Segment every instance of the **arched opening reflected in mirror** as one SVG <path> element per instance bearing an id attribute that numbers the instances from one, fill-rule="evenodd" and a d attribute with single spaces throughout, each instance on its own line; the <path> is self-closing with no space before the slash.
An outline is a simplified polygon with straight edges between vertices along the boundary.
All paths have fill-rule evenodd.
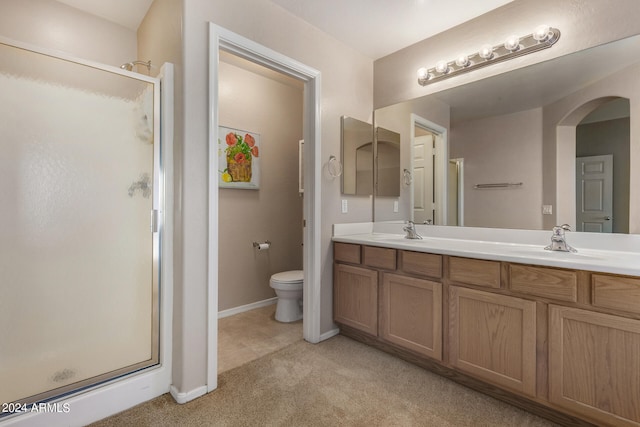
<path id="1" fill-rule="evenodd" d="M 630 155 L 630 102 L 628 98 L 614 97 L 604 97 L 591 100 L 572 111 L 558 126 L 558 145 L 561 155 L 558 159 L 560 175 L 567 175 L 573 173 L 575 177 L 575 184 L 567 189 L 566 196 L 560 199 L 558 205 L 561 215 L 575 225 L 575 231 L 614 233 L 629 233 Z"/>

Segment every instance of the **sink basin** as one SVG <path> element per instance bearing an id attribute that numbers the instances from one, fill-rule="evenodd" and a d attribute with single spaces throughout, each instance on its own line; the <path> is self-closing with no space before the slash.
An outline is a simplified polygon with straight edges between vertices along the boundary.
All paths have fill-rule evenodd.
<path id="1" fill-rule="evenodd" d="M 422 242 L 427 238 L 419 239 L 407 239 L 404 235 L 388 234 L 375 235 L 375 234 L 371 236 L 371 240 L 378 242 L 391 243 L 418 243 Z"/>
<path id="2" fill-rule="evenodd" d="M 506 251 L 507 254 L 519 256 L 549 259 L 557 259 L 568 260 L 585 259 L 600 260 L 604 258 L 586 254 L 579 252 L 548 251 L 543 248 L 532 248 L 530 249 L 515 249 Z"/>

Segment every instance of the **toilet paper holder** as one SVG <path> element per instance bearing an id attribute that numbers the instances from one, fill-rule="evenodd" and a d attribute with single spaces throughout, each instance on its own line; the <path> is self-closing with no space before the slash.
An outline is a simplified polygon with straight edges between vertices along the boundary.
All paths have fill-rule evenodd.
<path id="1" fill-rule="evenodd" d="M 253 243 L 253 247 L 258 249 L 259 250 L 264 250 L 269 248 L 271 244 L 272 243 L 268 240 L 264 241 L 266 242 L 260 243 L 254 241 Z"/>

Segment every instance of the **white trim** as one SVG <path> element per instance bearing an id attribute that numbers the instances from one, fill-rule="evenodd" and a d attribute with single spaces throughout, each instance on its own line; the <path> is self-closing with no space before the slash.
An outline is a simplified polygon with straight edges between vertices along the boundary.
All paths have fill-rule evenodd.
<path id="1" fill-rule="evenodd" d="M 436 210 L 436 216 L 434 219 L 434 225 L 447 225 L 448 197 L 446 189 L 448 185 L 448 176 L 447 172 L 448 168 L 449 147 L 448 140 L 448 132 L 446 128 L 412 113 L 410 119 L 410 125 L 411 147 L 410 170 L 413 171 L 413 141 L 415 137 L 415 125 L 425 128 L 441 137 L 441 141 L 439 144 L 436 137 L 434 168 L 436 182 L 440 181 L 440 185 L 434 185 Z M 413 217 L 413 189 L 410 190 L 410 199 L 411 217 Z"/>
<path id="2" fill-rule="evenodd" d="M 207 386 L 201 386 L 195 389 L 188 392 L 179 392 L 177 388 L 173 384 L 170 388 L 170 394 L 178 404 L 183 404 L 202 396 L 207 393 Z"/>
<path id="3" fill-rule="evenodd" d="M 449 162 L 452 162 L 456 163 L 458 169 L 458 173 L 457 190 L 458 196 L 457 213 L 458 211 L 457 220 L 457 226 L 464 226 L 464 158 L 456 158 L 454 159 L 449 159 Z"/>
<path id="4" fill-rule="evenodd" d="M 331 338 L 339 334 L 340 331 L 339 328 L 334 328 L 336 329 L 333 329 L 320 335 L 320 341 L 323 341 Z"/>
<path id="5" fill-rule="evenodd" d="M 209 23 L 209 158 L 209 165 L 217 165 L 218 155 L 216 147 L 219 121 L 218 116 L 218 78 L 219 50 L 223 49 L 239 56 L 300 80 L 304 82 L 304 97 L 303 138 L 305 142 L 304 165 L 304 177 L 305 195 L 303 201 L 304 216 L 307 225 L 304 230 L 303 237 L 304 246 L 303 253 L 304 286 L 303 291 L 303 328 L 305 340 L 314 343 L 320 342 L 321 253 L 321 154 L 321 73 L 316 70 L 266 47 L 214 24 Z M 207 375 L 207 391 L 217 389 L 218 291 L 218 191 L 217 174 L 209 172 L 208 288 Z"/>
<path id="6" fill-rule="evenodd" d="M 278 297 L 271 298 L 240 306 L 218 312 L 218 319 L 219 319 L 242 313 L 248 311 L 259 308 L 275 304 L 277 303 Z"/>
<path id="7" fill-rule="evenodd" d="M 89 424 L 169 392 L 172 375 L 172 327 L 173 305 L 173 217 L 171 208 L 173 200 L 173 96 L 174 74 L 173 65 L 169 63 L 163 65 L 157 79 L 95 62 L 81 59 L 49 49 L 42 48 L 0 37 L 0 43 L 11 45 L 45 55 L 88 66 L 105 71 L 123 75 L 154 84 L 155 88 L 163 86 L 161 100 L 162 108 L 154 106 L 156 114 L 159 108 L 162 115 L 160 119 L 161 133 L 155 128 L 157 141 L 162 137 L 161 145 L 164 169 L 161 185 L 164 190 L 164 206 L 158 206 L 164 213 L 160 218 L 162 241 L 161 245 L 162 255 L 160 291 L 160 364 L 92 387 L 60 399 L 49 402 L 63 409 L 67 404 L 70 411 L 26 413 L 10 417 L 0 422 L 0 427 L 50 427 Z"/>

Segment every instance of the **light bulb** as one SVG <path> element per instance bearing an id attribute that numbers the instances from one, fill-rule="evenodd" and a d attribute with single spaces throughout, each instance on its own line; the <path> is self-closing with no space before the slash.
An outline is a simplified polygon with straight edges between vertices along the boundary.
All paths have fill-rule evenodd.
<path id="1" fill-rule="evenodd" d="M 544 24 L 537 27 L 536 28 L 533 33 L 532 36 L 536 41 L 541 42 L 546 41 L 550 36 L 550 27 Z"/>
<path id="2" fill-rule="evenodd" d="M 418 83 L 423 84 L 425 83 L 430 79 L 430 75 L 427 69 L 423 67 L 417 70 Z"/>
<path id="3" fill-rule="evenodd" d="M 436 64 L 435 69 L 438 73 L 444 74 L 448 73 L 449 69 L 449 66 L 447 62 L 443 60 L 442 61 L 438 61 Z"/>
<path id="4" fill-rule="evenodd" d="M 470 63 L 468 56 L 466 54 L 462 54 L 457 57 L 455 62 L 457 66 L 462 67 L 466 67 L 471 64 Z"/>
<path id="5" fill-rule="evenodd" d="M 492 59 L 493 55 L 493 48 L 490 44 L 486 44 L 481 47 L 479 52 L 478 53 L 480 57 L 486 60 Z"/>
<path id="6" fill-rule="evenodd" d="M 515 35 L 510 35 L 506 40 L 504 44 L 504 48 L 512 52 L 518 51 L 520 47 L 519 42 L 520 42 L 520 38 L 519 37 Z"/>

